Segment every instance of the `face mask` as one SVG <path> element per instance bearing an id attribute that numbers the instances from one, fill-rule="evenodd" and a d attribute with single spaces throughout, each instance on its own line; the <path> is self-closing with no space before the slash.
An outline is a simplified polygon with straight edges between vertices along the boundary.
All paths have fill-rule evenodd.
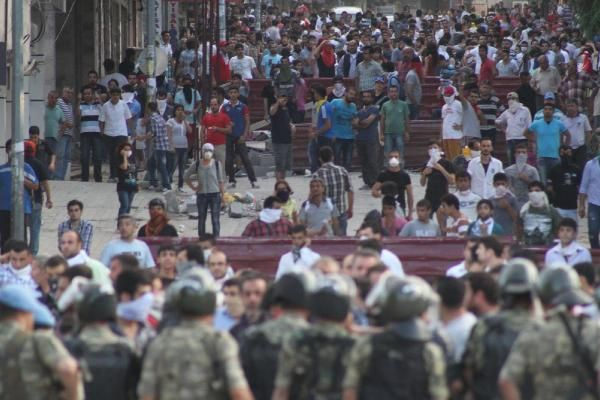
<path id="1" fill-rule="evenodd" d="M 529 157 L 525 154 L 517 154 L 515 158 L 516 164 L 521 167 L 525 165 L 527 161 L 527 157 Z"/>
<path id="2" fill-rule="evenodd" d="M 497 198 L 501 198 L 505 196 L 507 194 L 508 190 L 506 186 L 504 185 L 499 185 L 495 187 L 495 193 Z"/>
<path id="3" fill-rule="evenodd" d="M 290 193 L 286 190 L 281 190 L 276 193 L 276 196 L 280 199 L 286 204 L 289 199 Z"/>
<path id="4" fill-rule="evenodd" d="M 203 158 L 206 160 L 210 160 L 212 158 L 213 154 L 213 152 L 211 151 L 205 151 L 203 154 Z"/>
<path id="5" fill-rule="evenodd" d="M 471 190 L 469 189 L 465 190 L 458 191 L 460 192 L 458 193 L 462 196 L 466 196 L 470 194 Z"/>
<path id="6" fill-rule="evenodd" d="M 527 52 L 528 48 L 527 46 L 521 46 L 521 50 L 523 53 Z"/>
<path id="7" fill-rule="evenodd" d="M 338 91 L 342 90 L 343 88 L 343 83 L 335 83 L 334 85 L 334 89 Z"/>
<path id="8" fill-rule="evenodd" d="M 481 152 L 476 150 L 471 150 L 471 157 L 473 158 L 480 157 Z"/>
<path id="9" fill-rule="evenodd" d="M 432 148 L 428 150 L 428 154 L 431 158 L 432 157 L 439 155 L 439 149 L 435 148 Z"/>
<path id="10" fill-rule="evenodd" d="M 452 104 L 455 98 L 455 96 L 453 95 L 451 96 L 444 96 L 444 98 L 445 104 L 449 105 Z"/>
<path id="11" fill-rule="evenodd" d="M 134 93 L 126 92 L 127 93 L 122 93 L 122 99 L 126 102 L 128 103 L 132 101 L 134 97 Z"/>
<path id="12" fill-rule="evenodd" d="M 131 149 L 130 151 L 126 151 L 126 155 L 128 158 L 131 157 L 132 153 Z"/>
<path id="13" fill-rule="evenodd" d="M 541 207 L 545 205 L 545 199 L 546 197 L 544 192 L 531 192 L 528 194 L 529 202 L 530 200 L 532 206 L 537 207 Z"/>
<path id="14" fill-rule="evenodd" d="M 400 166 L 400 162 L 398 158 L 394 157 L 393 157 L 389 159 L 389 166 L 393 168 Z"/>
<path id="15" fill-rule="evenodd" d="M 137 299 L 130 302 L 123 303 L 117 304 L 117 317 L 130 321 L 136 321 L 142 323 L 146 322 L 146 321 L 154 300 L 154 295 L 151 293 L 147 293 Z"/>
<path id="16" fill-rule="evenodd" d="M 508 101 L 509 110 L 512 112 L 514 112 L 518 109 L 519 105 L 519 102 L 513 99 L 512 99 Z"/>

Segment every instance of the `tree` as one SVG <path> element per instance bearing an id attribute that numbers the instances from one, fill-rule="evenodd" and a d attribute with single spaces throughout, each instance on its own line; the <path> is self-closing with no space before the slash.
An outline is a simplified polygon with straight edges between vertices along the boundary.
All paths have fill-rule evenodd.
<path id="1" fill-rule="evenodd" d="M 600 0 L 571 0 L 571 4 L 578 23 L 579 23 L 583 32 L 588 39 L 591 39 L 593 35 L 598 33 L 600 30 Z"/>

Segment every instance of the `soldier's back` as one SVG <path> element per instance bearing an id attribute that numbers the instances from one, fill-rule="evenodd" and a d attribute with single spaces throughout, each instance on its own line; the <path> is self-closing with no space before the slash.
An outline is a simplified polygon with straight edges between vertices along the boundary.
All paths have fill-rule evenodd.
<path id="1" fill-rule="evenodd" d="M 228 388 L 238 388 L 247 385 L 238 360 L 238 348 L 234 339 L 227 332 L 218 332 L 204 323 L 196 321 L 182 321 L 179 326 L 166 328 L 150 345 L 143 364 L 142 374 L 138 390 L 138 396 L 152 395 L 163 400 L 214 399 L 218 400 L 224 396 Z"/>
<path id="2" fill-rule="evenodd" d="M 593 397 L 587 392 L 584 383 L 592 372 L 587 372 L 580 356 L 577 352 L 561 318 L 561 314 L 566 316 L 568 322 L 577 338 L 582 353 L 586 354 L 593 366 L 598 366 L 600 335 L 600 331 L 598 323 L 588 319 L 575 317 L 567 313 L 562 308 L 550 312 L 544 325 L 528 329 L 517 339 L 500 375 L 519 383 L 531 377 L 535 391 L 534 399 L 544 400 L 575 399 L 592 399 Z"/>

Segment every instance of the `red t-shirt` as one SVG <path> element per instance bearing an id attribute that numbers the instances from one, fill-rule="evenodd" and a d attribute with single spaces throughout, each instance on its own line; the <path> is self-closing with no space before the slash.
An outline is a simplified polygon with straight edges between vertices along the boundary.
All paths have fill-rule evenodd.
<path id="1" fill-rule="evenodd" d="M 215 145 L 221 145 L 226 144 L 226 134 L 222 132 L 218 131 L 209 128 L 213 127 L 224 128 L 231 124 L 231 121 L 228 115 L 222 112 L 215 113 L 210 112 L 205 114 L 201 121 L 202 125 L 206 128 L 206 142 Z"/>
<path id="2" fill-rule="evenodd" d="M 491 81 L 493 78 L 493 69 L 495 65 L 493 60 L 492 62 L 492 60 L 488 58 L 481 64 L 479 78 L 479 82 L 487 81 Z"/>

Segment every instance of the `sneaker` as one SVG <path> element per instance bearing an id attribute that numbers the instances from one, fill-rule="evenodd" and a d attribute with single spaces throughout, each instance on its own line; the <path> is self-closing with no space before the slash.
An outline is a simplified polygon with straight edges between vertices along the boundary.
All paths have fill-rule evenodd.
<path id="1" fill-rule="evenodd" d="M 227 188 L 234 189 L 232 188 L 236 188 L 236 182 L 230 182 L 227 186 Z"/>
<path id="2" fill-rule="evenodd" d="M 185 188 L 178 188 L 177 191 L 179 193 L 186 193 L 184 189 Z"/>
<path id="3" fill-rule="evenodd" d="M 153 185 L 149 185 L 147 188 L 147 190 L 151 191 L 155 191 L 159 188 L 158 187 Z"/>
<path id="4" fill-rule="evenodd" d="M 258 189 L 261 187 L 255 182 L 251 182 L 251 187 L 254 189 Z"/>
<path id="5" fill-rule="evenodd" d="M 171 189 L 167 188 L 163 188 L 160 190 L 162 194 L 166 194 L 166 193 L 171 191 Z"/>
<path id="6" fill-rule="evenodd" d="M 116 178 L 108 178 L 107 181 L 107 183 L 115 183 L 117 182 Z"/>

